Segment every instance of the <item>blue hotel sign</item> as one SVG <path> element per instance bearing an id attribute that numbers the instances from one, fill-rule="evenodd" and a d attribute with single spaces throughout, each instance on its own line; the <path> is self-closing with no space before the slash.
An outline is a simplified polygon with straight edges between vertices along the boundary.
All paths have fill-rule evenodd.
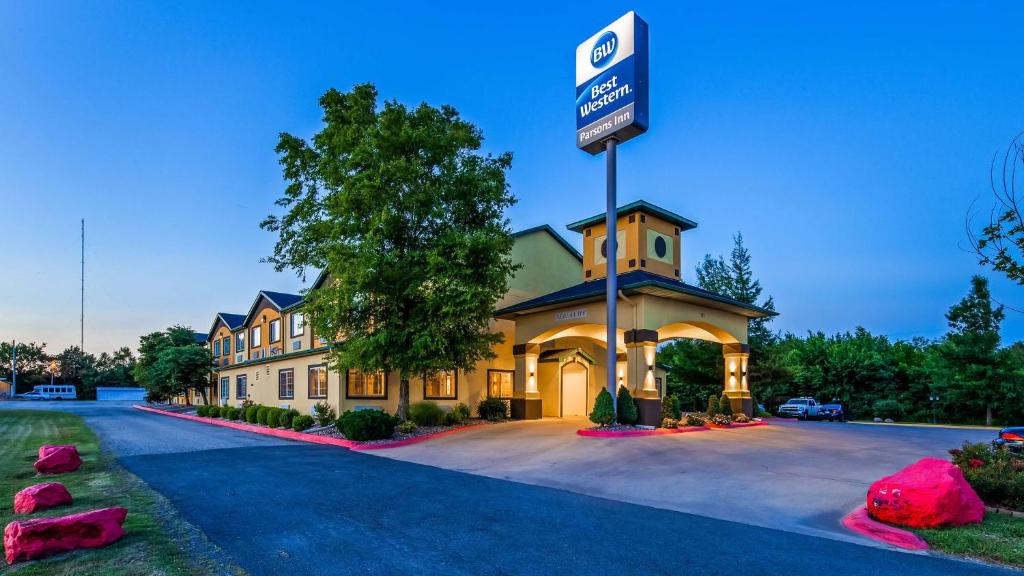
<path id="1" fill-rule="evenodd" d="M 645 21 L 630 11 L 576 47 L 576 138 L 578 147 L 595 155 L 604 149 L 604 141 L 613 136 L 621 143 L 647 131 L 649 119 L 648 112 L 648 27 Z"/>

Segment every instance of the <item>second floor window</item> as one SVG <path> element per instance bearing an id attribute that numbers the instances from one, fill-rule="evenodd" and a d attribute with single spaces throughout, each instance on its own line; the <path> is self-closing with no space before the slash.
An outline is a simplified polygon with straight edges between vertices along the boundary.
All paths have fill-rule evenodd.
<path id="1" fill-rule="evenodd" d="M 217 357 L 221 355 L 221 341 L 216 339 L 213 343 L 213 356 Z"/>
<path id="2" fill-rule="evenodd" d="M 283 369 L 279 371 L 279 399 L 289 399 L 294 398 L 294 369 Z"/>
<path id="3" fill-rule="evenodd" d="M 256 326 L 251 329 L 250 335 L 251 341 L 250 347 L 255 348 L 261 346 L 261 326 Z"/>
<path id="4" fill-rule="evenodd" d="M 223 341 L 222 347 L 223 353 L 226 356 L 230 354 L 230 336 L 225 336 L 222 341 Z"/>
<path id="5" fill-rule="evenodd" d="M 280 319 L 270 320 L 269 327 L 269 342 L 274 343 L 280 341 L 281 337 L 280 330 Z"/>
<path id="6" fill-rule="evenodd" d="M 304 334 L 304 314 L 300 312 L 295 312 L 290 315 L 290 337 L 296 337 Z"/>
<path id="7" fill-rule="evenodd" d="M 236 341 L 235 350 L 237 352 L 243 352 L 245 349 L 245 335 L 244 331 L 235 335 L 235 343 Z"/>

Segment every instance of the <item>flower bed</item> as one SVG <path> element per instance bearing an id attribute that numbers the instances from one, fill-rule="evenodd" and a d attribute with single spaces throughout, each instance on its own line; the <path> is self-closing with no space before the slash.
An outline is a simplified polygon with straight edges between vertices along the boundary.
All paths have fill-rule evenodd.
<path id="1" fill-rule="evenodd" d="M 675 434 L 689 432 L 695 432 L 707 430 L 705 426 L 687 426 L 672 428 L 639 428 L 634 426 L 619 425 L 595 427 L 576 430 L 579 436 L 596 437 L 622 437 L 653 436 Z"/>
<path id="2" fill-rule="evenodd" d="M 430 439 L 451 434 L 475 427 L 494 423 L 486 420 L 469 420 L 462 423 L 452 425 L 430 426 L 418 426 L 410 432 L 403 432 L 396 428 L 392 436 L 386 439 L 359 441 L 352 441 L 345 438 L 344 434 L 339 431 L 336 426 L 329 426 L 309 431 L 309 434 L 314 435 L 339 439 L 352 443 L 351 450 L 371 450 L 403 446 L 418 443 Z"/>
<path id="3" fill-rule="evenodd" d="M 961 449 L 950 450 L 952 461 L 961 471 L 967 481 L 986 505 L 995 508 L 1024 511 L 1024 456 L 1016 455 L 1004 449 L 997 449 L 986 443 L 973 443 L 965 442 Z"/>

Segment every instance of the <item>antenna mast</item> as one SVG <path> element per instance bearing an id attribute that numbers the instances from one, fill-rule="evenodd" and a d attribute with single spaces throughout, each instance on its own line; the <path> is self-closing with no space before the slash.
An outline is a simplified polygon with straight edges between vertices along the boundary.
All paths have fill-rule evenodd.
<path id="1" fill-rule="evenodd" d="M 80 349 L 84 354 L 84 277 L 85 263 L 84 254 L 85 256 L 84 247 L 85 238 L 84 217 L 81 221 L 81 304 L 80 327 Z"/>

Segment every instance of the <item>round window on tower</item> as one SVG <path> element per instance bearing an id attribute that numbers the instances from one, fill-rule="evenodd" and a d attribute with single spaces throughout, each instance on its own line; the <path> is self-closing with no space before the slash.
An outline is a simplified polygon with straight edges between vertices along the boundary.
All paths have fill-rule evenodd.
<path id="1" fill-rule="evenodd" d="M 606 259 L 607 257 L 607 240 L 603 240 L 600 248 L 601 256 Z"/>
<path id="2" fill-rule="evenodd" d="M 664 258 L 667 252 L 667 244 L 663 236 L 659 236 L 655 239 L 654 246 L 655 252 L 658 258 Z"/>

